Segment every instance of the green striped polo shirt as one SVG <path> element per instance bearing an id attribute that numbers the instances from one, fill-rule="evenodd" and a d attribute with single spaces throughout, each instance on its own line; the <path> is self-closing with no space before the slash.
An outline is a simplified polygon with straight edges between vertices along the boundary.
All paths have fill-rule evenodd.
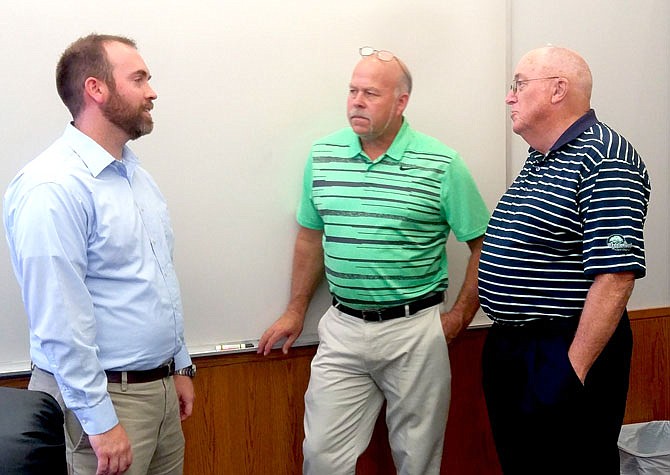
<path id="1" fill-rule="evenodd" d="M 432 292 L 446 290 L 448 283 L 448 267 L 445 244 L 451 230 L 460 242 L 484 235 L 489 217 L 489 212 L 466 166 L 458 153 L 435 139 L 411 129 L 405 120 L 394 141 L 385 154 L 373 162 L 362 150 L 358 137 L 349 126 L 314 143 L 305 169 L 302 198 L 297 213 L 298 224 L 311 229 L 324 230 L 323 241 L 325 269 L 331 293 L 346 305 L 361 309 L 400 305 Z"/>

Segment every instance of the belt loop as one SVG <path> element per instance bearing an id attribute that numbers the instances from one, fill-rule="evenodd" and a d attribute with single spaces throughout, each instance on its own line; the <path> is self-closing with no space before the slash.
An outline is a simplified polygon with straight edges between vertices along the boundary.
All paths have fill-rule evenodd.
<path id="1" fill-rule="evenodd" d="M 405 317 L 409 317 L 411 315 L 410 310 L 410 306 L 409 304 L 405 304 L 404 306 L 405 312 Z"/>
<path id="2" fill-rule="evenodd" d="M 126 371 L 122 371 L 121 376 L 121 388 L 122 392 L 126 392 L 128 389 L 128 375 Z"/>

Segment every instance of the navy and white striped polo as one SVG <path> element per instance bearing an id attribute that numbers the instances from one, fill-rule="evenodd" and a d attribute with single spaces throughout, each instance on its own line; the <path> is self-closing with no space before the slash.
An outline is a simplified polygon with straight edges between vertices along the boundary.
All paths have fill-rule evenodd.
<path id="1" fill-rule="evenodd" d="M 546 156 L 531 148 L 529 157 L 519 175 L 497 205 L 486 232 L 479 268 L 479 290 L 481 306 L 489 317 L 498 322 L 520 322 L 546 318 L 579 317 L 589 288 L 597 274 L 633 271 L 637 279 L 646 275 L 643 230 L 650 193 L 650 183 L 645 165 L 636 151 L 624 138 L 596 118 L 592 109 L 562 135 Z"/>

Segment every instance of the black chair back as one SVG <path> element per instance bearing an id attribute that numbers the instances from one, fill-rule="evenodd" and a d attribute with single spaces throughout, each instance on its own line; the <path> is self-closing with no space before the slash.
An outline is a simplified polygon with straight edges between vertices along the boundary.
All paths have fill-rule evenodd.
<path id="1" fill-rule="evenodd" d="M 46 474 L 67 475 L 63 418 L 62 410 L 54 398 L 44 392 L 4 387 L 0 387 L 0 473 L 4 475 L 29 475 Z"/>

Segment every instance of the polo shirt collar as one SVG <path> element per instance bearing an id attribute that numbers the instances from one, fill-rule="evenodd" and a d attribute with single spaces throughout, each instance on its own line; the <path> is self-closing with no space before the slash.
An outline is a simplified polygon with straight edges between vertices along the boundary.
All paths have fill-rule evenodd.
<path id="1" fill-rule="evenodd" d="M 381 158 L 387 157 L 395 161 L 400 161 L 408 147 L 410 138 L 408 121 L 403 116 L 403 122 L 398 132 L 391 145 Z M 352 157 L 358 156 L 363 154 L 360 139 L 357 135 L 355 140 L 351 145 Z"/>
<path id="2" fill-rule="evenodd" d="M 572 124 L 559 138 L 550 149 L 549 152 L 557 150 L 578 137 L 584 132 L 596 124 L 598 120 L 594 110 L 591 109 Z"/>
<path id="3" fill-rule="evenodd" d="M 395 161 L 400 161 L 408 147 L 410 137 L 408 132 L 409 126 L 407 121 L 403 116 L 403 122 L 397 134 L 388 150 L 386 151 L 385 156 L 387 156 L 391 159 Z"/>

